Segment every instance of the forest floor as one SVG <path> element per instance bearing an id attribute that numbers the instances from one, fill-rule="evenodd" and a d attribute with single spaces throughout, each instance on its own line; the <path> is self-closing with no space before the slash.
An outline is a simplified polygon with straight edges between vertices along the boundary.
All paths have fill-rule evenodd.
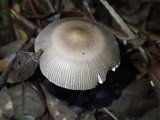
<path id="1" fill-rule="evenodd" d="M 1 23 L 0 30 L 0 107 L 0 120 L 80 120 L 160 120 L 160 13 L 160 1 L 156 0 L 43 0 L 39 1 L 33 0 L 0 0 L 0 19 Z M 67 17 L 79 17 L 95 21 L 110 29 L 119 44 L 121 63 L 114 73 L 112 70 L 107 73 L 107 80 L 102 84 L 90 90 L 70 90 L 56 86 L 45 78 L 41 72 L 38 61 L 39 56 L 40 55 L 34 52 L 34 45 L 36 36 L 40 33 L 40 31 L 50 23 Z"/>

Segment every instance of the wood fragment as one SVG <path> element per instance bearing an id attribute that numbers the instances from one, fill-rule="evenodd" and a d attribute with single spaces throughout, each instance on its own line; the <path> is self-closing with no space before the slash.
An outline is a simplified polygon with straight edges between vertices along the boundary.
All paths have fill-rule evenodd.
<path id="1" fill-rule="evenodd" d="M 118 118 L 113 115 L 107 108 L 103 108 L 103 110 L 115 120 L 118 120 Z"/>
<path id="2" fill-rule="evenodd" d="M 105 0 L 100 0 L 100 1 L 106 8 L 112 16 L 120 26 L 123 30 L 128 36 L 130 39 L 135 39 L 136 37 L 134 34 L 123 20 L 117 13 L 113 8 L 113 7 L 109 5 L 109 3 Z"/>
<path id="3" fill-rule="evenodd" d="M 37 34 L 38 33 L 42 30 L 40 28 L 36 26 L 31 22 L 22 16 L 18 13 L 16 12 L 12 9 L 11 8 L 11 13 L 20 21 L 26 25 L 26 26 L 32 30 L 36 30 Z"/>

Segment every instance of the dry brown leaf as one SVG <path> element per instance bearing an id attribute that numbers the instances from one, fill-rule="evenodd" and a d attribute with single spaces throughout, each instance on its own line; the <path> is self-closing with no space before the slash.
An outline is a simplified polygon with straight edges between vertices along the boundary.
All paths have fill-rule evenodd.
<path id="1" fill-rule="evenodd" d="M 124 118 L 129 117 L 137 117 L 142 115 L 150 109 L 156 106 L 157 104 L 155 99 L 150 99 L 148 96 L 148 94 L 150 86 L 149 80 L 145 78 L 142 78 L 133 82 L 127 87 L 122 91 L 122 95 L 121 95 L 120 99 L 113 101 L 113 103 L 107 108 L 110 110 L 114 113 L 116 113 L 113 115 Z"/>
<path id="2" fill-rule="evenodd" d="M 37 53 L 28 52 L 19 51 L 17 54 L 17 57 L 15 62 L 9 74 L 7 82 L 12 83 L 22 82 L 22 81 L 26 80 L 33 75 L 38 65 L 38 63 L 32 58 L 32 54 L 33 55 Z"/>
<path id="3" fill-rule="evenodd" d="M 11 118 L 14 114 L 13 108 L 13 104 L 10 96 L 7 89 L 4 87 L 0 92 L 0 120 L 7 119 L 11 119 Z"/>
<path id="4" fill-rule="evenodd" d="M 48 92 L 45 88 L 46 87 L 42 86 L 43 88 L 44 93 L 46 98 L 46 101 L 50 115 L 56 120 L 75 120 L 77 118 L 77 114 L 72 110 L 71 109 L 71 108 L 57 98 L 52 95 L 49 93 Z"/>
<path id="5" fill-rule="evenodd" d="M 42 117 L 45 111 L 45 107 L 41 99 L 38 95 L 36 91 L 29 85 L 27 84 L 22 84 L 24 83 L 20 84 L 14 86 L 10 88 L 9 87 L 9 92 L 13 101 L 14 113 L 14 117 L 17 117 L 23 115 L 30 115 L 36 118 L 38 118 Z"/>

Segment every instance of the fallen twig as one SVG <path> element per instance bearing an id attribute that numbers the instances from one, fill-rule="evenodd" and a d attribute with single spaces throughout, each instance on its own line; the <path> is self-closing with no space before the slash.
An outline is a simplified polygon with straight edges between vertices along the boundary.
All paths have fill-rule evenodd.
<path id="1" fill-rule="evenodd" d="M 134 34 L 126 24 L 123 20 L 117 13 L 113 8 L 113 7 L 109 5 L 109 3 L 105 0 L 100 0 L 100 1 L 106 8 L 112 16 L 120 26 L 126 34 L 127 34 L 130 39 L 135 39 L 136 37 Z"/>
<path id="2" fill-rule="evenodd" d="M 113 7 L 109 5 L 109 3 L 105 0 L 100 0 L 100 1 L 106 8 L 115 20 L 120 26 L 125 33 L 126 33 L 129 38 L 129 39 L 128 38 L 124 40 L 129 40 L 130 40 L 138 38 L 136 36 L 127 25 L 123 20 L 117 13 L 113 8 Z M 145 50 L 141 47 L 138 48 L 138 49 L 144 58 L 147 64 L 148 60 L 148 59 L 145 52 L 144 53 Z M 124 43 L 128 43 L 126 42 L 128 41 L 124 42 Z"/>
<path id="3" fill-rule="evenodd" d="M 103 108 L 103 110 L 115 120 L 118 120 L 118 118 L 113 115 L 107 108 Z"/>
<path id="4" fill-rule="evenodd" d="M 38 33 L 42 30 L 40 28 L 36 26 L 28 20 L 15 11 L 12 9 L 11 8 L 11 13 L 19 20 L 25 24 L 26 26 L 32 30 L 36 30 L 37 34 Z"/>

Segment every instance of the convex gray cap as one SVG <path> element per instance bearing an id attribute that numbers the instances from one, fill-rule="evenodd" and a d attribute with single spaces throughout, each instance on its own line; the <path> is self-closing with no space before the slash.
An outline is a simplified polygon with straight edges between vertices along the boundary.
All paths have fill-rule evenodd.
<path id="1" fill-rule="evenodd" d="M 44 51 L 40 57 L 39 61 L 41 71 L 44 76 L 50 81 L 58 86 L 69 89 L 76 90 L 85 90 L 94 88 L 99 83 L 103 83 L 106 79 L 106 75 L 109 70 L 118 66 L 120 62 L 120 58 L 119 47 L 113 35 L 108 28 L 104 27 L 98 23 L 88 19 L 78 18 L 67 18 L 58 20 L 50 24 L 41 31 L 37 37 L 35 43 L 35 52 L 39 52 L 37 51 L 41 49 Z"/>

